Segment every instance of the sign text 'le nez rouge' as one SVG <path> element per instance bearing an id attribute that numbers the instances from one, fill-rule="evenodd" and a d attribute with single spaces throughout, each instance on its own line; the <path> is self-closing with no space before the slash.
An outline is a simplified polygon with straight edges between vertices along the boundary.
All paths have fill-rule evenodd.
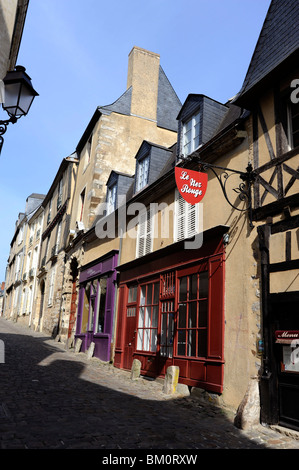
<path id="1" fill-rule="evenodd" d="M 206 192 L 208 179 L 208 174 L 196 171 L 183 168 L 175 167 L 175 174 L 176 184 L 179 191 L 184 200 L 191 204 L 196 204 L 202 200 Z"/>

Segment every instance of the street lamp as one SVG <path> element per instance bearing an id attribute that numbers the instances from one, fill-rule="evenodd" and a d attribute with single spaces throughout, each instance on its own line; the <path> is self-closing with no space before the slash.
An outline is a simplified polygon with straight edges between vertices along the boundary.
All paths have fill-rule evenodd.
<path id="1" fill-rule="evenodd" d="M 26 69 L 21 66 L 16 66 L 14 70 L 7 73 L 7 74 L 3 80 L 5 89 L 4 103 L 2 105 L 3 109 L 8 113 L 9 119 L 2 121 L 0 119 L 0 154 L 3 144 L 3 135 L 6 131 L 9 123 L 14 124 L 22 116 L 27 114 L 34 99 L 38 94 L 34 89 L 31 82 L 31 79 L 25 71 Z"/>

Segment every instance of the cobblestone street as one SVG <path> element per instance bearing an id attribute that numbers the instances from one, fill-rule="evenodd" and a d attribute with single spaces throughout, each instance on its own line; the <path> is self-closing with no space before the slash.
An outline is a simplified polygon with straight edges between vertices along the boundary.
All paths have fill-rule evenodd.
<path id="1" fill-rule="evenodd" d="M 0 338 L 5 344 L 5 362 L 0 364 L 1 387 L 0 392 L 0 449 L 7 449 L 184 449 L 188 450 L 207 449 L 299 449 L 299 440 L 292 436 L 261 426 L 249 431 L 241 431 L 233 425 L 233 414 L 226 410 L 203 404 L 196 398 L 179 395 L 171 398 L 163 393 L 161 382 L 141 378 L 137 381 L 132 381 L 128 372 L 122 371 L 94 359 L 88 360 L 86 355 L 65 350 L 63 345 L 46 336 L 1 318 L 0 323 Z"/>

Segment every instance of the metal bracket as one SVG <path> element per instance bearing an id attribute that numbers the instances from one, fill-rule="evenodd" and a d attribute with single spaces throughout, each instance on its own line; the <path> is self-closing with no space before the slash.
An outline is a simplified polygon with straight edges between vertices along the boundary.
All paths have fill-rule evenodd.
<path id="1" fill-rule="evenodd" d="M 246 169 L 246 172 L 242 172 L 237 170 L 232 169 L 215 165 L 205 162 L 201 161 L 198 157 L 188 157 L 184 159 L 187 160 L 198 163 L 200 171 L 204 171 L 211 170 L 216 177 L 221 187 L 224 196 L 229 205 L 236 210 L 242 212 L 248 212 L 249 220 L 249 224 L 251 228 L 253 228 L 252 219 L 252 198 L 251 191 L 252 185 L 255 179 L 256 175 L 252 167 L 251 163 L 249 163 Z M 233 174 L 238 174 L 242 181 L 237 188 L 234 188 L 233 191 L 237 193 L 241 202 L 246 201 L 246 208 L 241 209 L 233 204 L 229 199 L 226 186 L 229 179 Z M 223 173 L 218 174 L 216 170 L 221 170 Z"/>

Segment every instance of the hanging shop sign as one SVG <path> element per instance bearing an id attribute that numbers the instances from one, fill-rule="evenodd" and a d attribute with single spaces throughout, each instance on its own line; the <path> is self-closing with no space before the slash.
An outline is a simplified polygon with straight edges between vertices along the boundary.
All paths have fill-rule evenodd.
<path id="1" fill-rule="evenodd" d="M 299 330 L 277 330 L 279 331 L 275 331 L 276 343 L 287 344 L 291 344 L 294 340 L 294 343 L 297 339 L 299 345 Z"/>
<path id="2" fill-rule="evenodd" d="M 208 180 L 208 176 L 207 173 L 200 172 L 184 168 L 176 167 L 175 170 L 175 174 L 176 184 L 179 191 L 184 200 L 193 205 L 200 202 L 203 198 L 206 192 Z"/>

